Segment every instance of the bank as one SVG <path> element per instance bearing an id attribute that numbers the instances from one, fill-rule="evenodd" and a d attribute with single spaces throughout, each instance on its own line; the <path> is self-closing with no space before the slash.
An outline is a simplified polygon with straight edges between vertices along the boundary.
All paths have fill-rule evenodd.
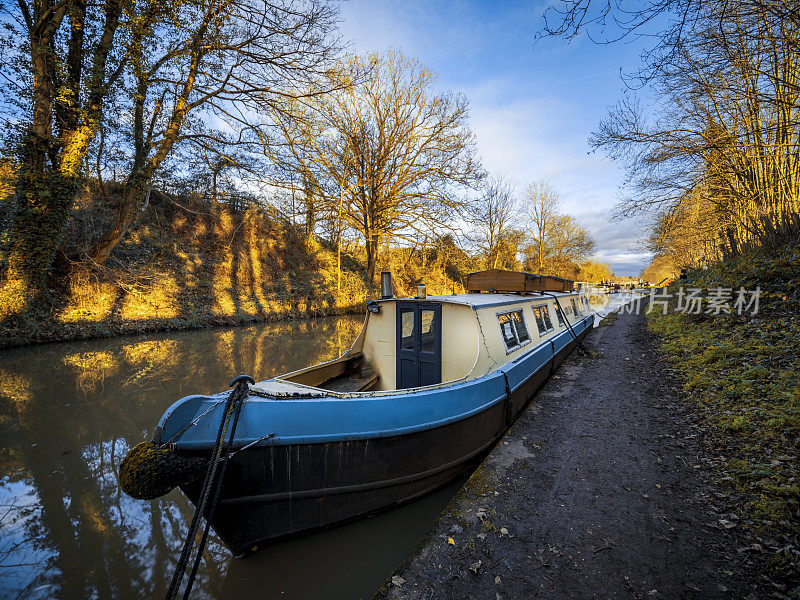
<path id="1" fill-rule="evenodd" d="M 690 271 L 685 279 L 677 281 L 668 289 L 670 305 L 666 315 L 661 310 L 650 313 L 647 326 L 659 337 L 664 354 L 676 370 L 687 398 L 700 415 L 707 460 L 723 493 L 738 499 L 730 526 L 743 529 L 749 541 L 745 552 L 759 555 L 767 567 L 761 575 L 774 597 L 800 598 L 800 241 L 792 240 L 744 253 L 703 270 Z M 729 310 L 696 312 L 686 309 L 686 293 L 693 288 L 705 297 L 722 294 L 731 296 Z M 735 307 L 740 290 L 744 290 L 748 303 L 758 289 L 758 305 Z M 683 307 L 678 302 L 683 287 Z"/>
<path id="2" fill-rule="evenodd" d="M 362 312 L 373 292 L 367 279 L 362 246 L 345 240 L 339 261 L 336 244 L 321 238 L 272 208 L 255 206 L 239 209 L 191 197 L 179 198 L 156 192 L 106 263 L 96 264 L 87 259 L 94 235 L 114 216 L 106 203 L 88 191 L 78 200 L 54 269 L 50 288 L 38 304 L 24 314 L 10 314 L 0 305 L 0 348 L 152 332 L 239 325 Z M 472 267 L 464 253 L 449 238 L 406 257 L 401 249 L 383 251 L 377 269 L 392 269 L 398 293 L 410 293 L 419 279 L 427 281 L 431 293 L 447 293 L 460 288 L 460 277 Z"/>
<path id="3" fill-rule="evenodd" d="M 128 335 L 221 327 L 242 326 L 254 324 L 287 321 L 320 317 L 363 313 L 364 303 L 347 306 L 311 307 L 290 306 L 283 310 L 259 314 L 212 314 L 194 315 L 189 317 L 179 316 L 164 318 L 156 317 L 132 320 L 118 319 L 106 319 L 98 321 L 59 322 L 55 319 L 43 321 L 38 319 L 26 319 L 11 326 L 0 325 L 0 350 L 11 348 L 45 343 L 107 338 Z"/>

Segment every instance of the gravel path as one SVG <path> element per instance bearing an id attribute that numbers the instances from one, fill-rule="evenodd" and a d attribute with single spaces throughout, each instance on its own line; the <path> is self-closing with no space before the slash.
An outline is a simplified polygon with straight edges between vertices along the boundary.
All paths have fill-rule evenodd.
<path id="1" fill-rule="evenodd" d="M 757 598 L 749 579 L 755 571 L 735 525 L 726 514 L 724 496 L 715 491 L 703 460 L 696 421 L 645 328 L 643 315 L 615 315 L 588 336 L 586 346 L 596 354 L 591 358 L 574 353 L 543 388 L 503 440 L 462 489 L 428 535 L 374 598 L 382 599 L 510 599 Z"/>

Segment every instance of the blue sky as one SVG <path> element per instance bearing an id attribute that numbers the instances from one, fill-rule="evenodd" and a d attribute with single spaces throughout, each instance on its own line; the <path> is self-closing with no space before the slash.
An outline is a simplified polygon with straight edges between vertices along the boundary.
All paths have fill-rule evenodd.
<path id="1" fill-rule="evenodd" d="M 628 73 L 637 67 L 642 46 L 639 42 L 598 45 L 583 37 L 566 44 L 562 39 L 544 39 L 534 44 L 534 36 L 541 26 L 546 2 L 389 2 L 381 0 L 352 0 L 341 5 L 341 34 L 351 42 L 353 52 L 383 51 L 392 48 L 417 58 L 440 74 L 439 87 L 465 94 L 470 101 L 472 125 L 484 165 L 490 172 L 507 176 L 521 192 L 532 179 L 547 179 L 561 194 L 563 211 L 576 217 L 592 234 L 597 242 L 597 259 L 610 264 L 617 275 L 637 274 L 650 259 L 642 250 L 643 229 L 638 222 L 609 220 L 610 212 L 618 200 L 624 174 L 620 167 L 600 154 L 591 154 L 586 140 L 610 107 L 618 101 L 625 88 L 619 77 L 621 68 Z"/>

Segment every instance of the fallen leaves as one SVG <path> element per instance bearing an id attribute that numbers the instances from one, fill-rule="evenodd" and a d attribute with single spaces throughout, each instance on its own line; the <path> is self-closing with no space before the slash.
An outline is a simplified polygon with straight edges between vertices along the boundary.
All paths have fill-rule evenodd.
<path id="1" fill-rule="evenodd" d="M 730 529 L 736 526 L 737 525 L 733 522 L 725 519 L 721 519 L 717 522 L 725 529 Z"/>

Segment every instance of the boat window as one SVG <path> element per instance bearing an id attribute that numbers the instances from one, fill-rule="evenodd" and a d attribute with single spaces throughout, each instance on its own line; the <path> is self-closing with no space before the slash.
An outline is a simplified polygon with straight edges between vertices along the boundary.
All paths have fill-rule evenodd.
<path id="1" fill-rule="evenodd" d="M 573 298 L 570 299 L 571 302 L 573 313 L 576 317 L 578 315 L 578 311 L 576 306 L 575 299 Z"/>
<path id="2" fill-rule="evenodd" d="M 512 311 L 511 315 L 515 325 L 517 336 L 521 345 L 530 340 L 530 336 L 528 332 L 527 327 L 523 315 L 522 310 L 517 310 L 513 312 Z"/>
<path id="3" fill-rule="evenodd" d="M 536 320 L 538 330 L 541 335 L 553 329 L 552 321 L 549 316 L 548 308 L 544 304 L 533 308 L 534 315 Z"/>
<path id="4" fill-rule="evenodd" d="M 549 310 L 547 306 L 542 306 L 542 312 L 545 323 L 546 324 L 548 329 L 553 329 L 553 325 L 549 315 Z"/>
<path id="5" fill-rule="evenodd" d="M 403 311 L 401 318 L 401 348 L 406 349 L 414 349 L 414 311 Z"/>
<path id="6" fill-rule="evenodd" d="M 502 336 L 507 354 L 530 342 L 530 337 L 521 308 L 516 310 L 497 314 Z"/>
<path id="7" fill-rule="evenodd" d="M 431 310 L 422 310 L 420 319 L 421 323 L 421 346 L 420 350 L 424 352 L 435 352 L 435 331 L 433 326 L 435 315 L 435 311 Z"/>
<path id="8" fill-rule="evenodd" d="M 565 326 L 565 318 L 563 313 L 559 305 L 556 305 L 555 311 L 557 316 L 558 320 L 560 326 L 563 327 Z"/>

